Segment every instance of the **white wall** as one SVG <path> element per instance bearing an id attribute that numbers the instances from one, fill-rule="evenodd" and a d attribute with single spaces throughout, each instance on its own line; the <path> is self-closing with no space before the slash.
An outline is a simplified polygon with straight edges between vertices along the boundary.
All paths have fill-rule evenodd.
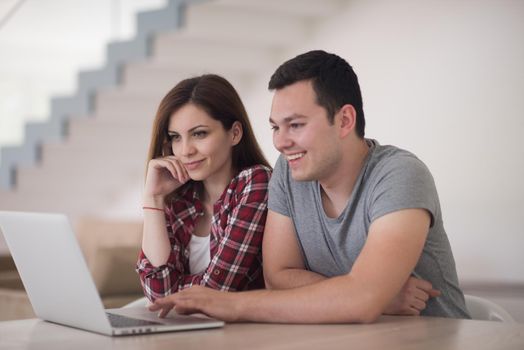
<path id="1" fill-rule="evenodd" d="M 367 121 L 367 137 L 376 138 L 383 144 L 393 144 L 410 150 L 419 156 L 431 169 L 438 187 L 446 227 L 453 249 L 461 281 L 524 282 L 524 226 L 521 219 L 524 215 L 524 147 L 519 139 L 524 132 L 524 1 L 501 1 L 491 0 L 469 1 L 384 1 L 354 0 L 346 11 L 324 25 L 311 45 L 290 49 L 288 58 L 309 49 L 318 48 L 337 53 L 346 59 L 355 68 L 361 84 Z M 277 154 L 272 148 L 269 127 L 256 130 L 266 152 L 273 161 Z M 267 120 L 269 109 L 268 103 L 264 111 L 255 114 Z M 267 95 L 261 93 L 260 99 L 267 102 Z M 261 84 L 267 84 L 268 77 Z"/>

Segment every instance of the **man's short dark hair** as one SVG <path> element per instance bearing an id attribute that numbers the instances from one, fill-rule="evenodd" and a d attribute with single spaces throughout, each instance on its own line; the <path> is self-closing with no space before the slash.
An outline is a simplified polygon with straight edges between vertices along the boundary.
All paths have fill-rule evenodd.
<path id="1" fill-rule="evenodd" d="M 280 66 L 271 77 L 268 86 L 269 90 L 280 89 L 303 80 L 311 80 L 315 92 L 317 97 L 317 103 L 327 110 L 329 123 L 334 123 L 334 116 L 341 107 L 346 104 L 350 104 L 356 109 L 356 134 L 363 139 L 365 131 L 365 121 L 362 103 L 362 98 L 357 76 L 350 65 L 342 58 L 334 54 L 319 50 L 313 50 L 297 56 L 287 61 Z"/>

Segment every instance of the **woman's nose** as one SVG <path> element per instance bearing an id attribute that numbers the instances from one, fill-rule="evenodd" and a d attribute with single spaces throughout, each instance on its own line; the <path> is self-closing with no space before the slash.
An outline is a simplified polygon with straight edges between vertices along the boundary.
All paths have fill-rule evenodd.
<path id="1" fill-rule="evenodd" d="M 191 141 L 189 140 L 180 140 L 179 142 L 173 143 L 173 153 L 176 155 L 181 156 L 185 156 L 185 157 L 189 156 L 195 152 L 195 148 Z"/>

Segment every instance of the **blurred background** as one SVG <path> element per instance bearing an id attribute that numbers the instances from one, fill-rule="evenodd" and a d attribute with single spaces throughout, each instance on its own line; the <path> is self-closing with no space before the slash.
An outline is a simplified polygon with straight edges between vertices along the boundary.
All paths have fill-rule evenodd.
<path id="1" fill-rule="evenodd" d="M 73 222 L 97 285 L 107 305 L 119 305 L 141 294 L 132 268 L 140 238 L 141 194 L 150 127 L 161 97 L 181 79 L 210 71 L 225 76 L 237 88 L 249 112 L 258 139 L 271 163 L 277 159 L 268 123 L 271 95 L 266 88 L 270 76 L 280 63 L 310 49 L 323 49 L 342 56 L 354 67 L 361 85 L 367 122 L 366 137 L 411 150 L 428 165 L 437 183 L 446 227 L 454 253 L 461 283 L 466 292 L 487 297 L 507 308 L 517 320 L 524 322 L 524 230 L 521 219 L 524 213 L 524 147 L 519 139 L 524 132 L 524 1 L 514 0 L 459 0 L 455 1 L 377 0 L 272 0 L 160 1 L 0 0 L 0 210 L 56 211 L 68 214 Z M 31 312 L 5 245 L 0 238 L 0 302 L 1 318 L 30 317 Z M 115 271 L 123 271 L 122 280 L 115 279 Z"/>

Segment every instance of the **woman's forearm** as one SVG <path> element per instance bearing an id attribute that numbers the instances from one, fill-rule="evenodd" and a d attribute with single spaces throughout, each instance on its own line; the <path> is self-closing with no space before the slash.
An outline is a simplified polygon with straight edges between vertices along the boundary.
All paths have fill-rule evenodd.
<path id="1" fill-rule="evenodd" d="M 164 209 L 163 199 L 161 200 L 145 199 L 144 202 L 144 211 L 143 209 L 144 221 L 142 243 L 142 250 L 153 266 L 157 267 L 166 264 L 171 251 L 170 242 L 168 237 Z M 149 208 L 157 208 L 155 209 L 146 209 Z"/>

